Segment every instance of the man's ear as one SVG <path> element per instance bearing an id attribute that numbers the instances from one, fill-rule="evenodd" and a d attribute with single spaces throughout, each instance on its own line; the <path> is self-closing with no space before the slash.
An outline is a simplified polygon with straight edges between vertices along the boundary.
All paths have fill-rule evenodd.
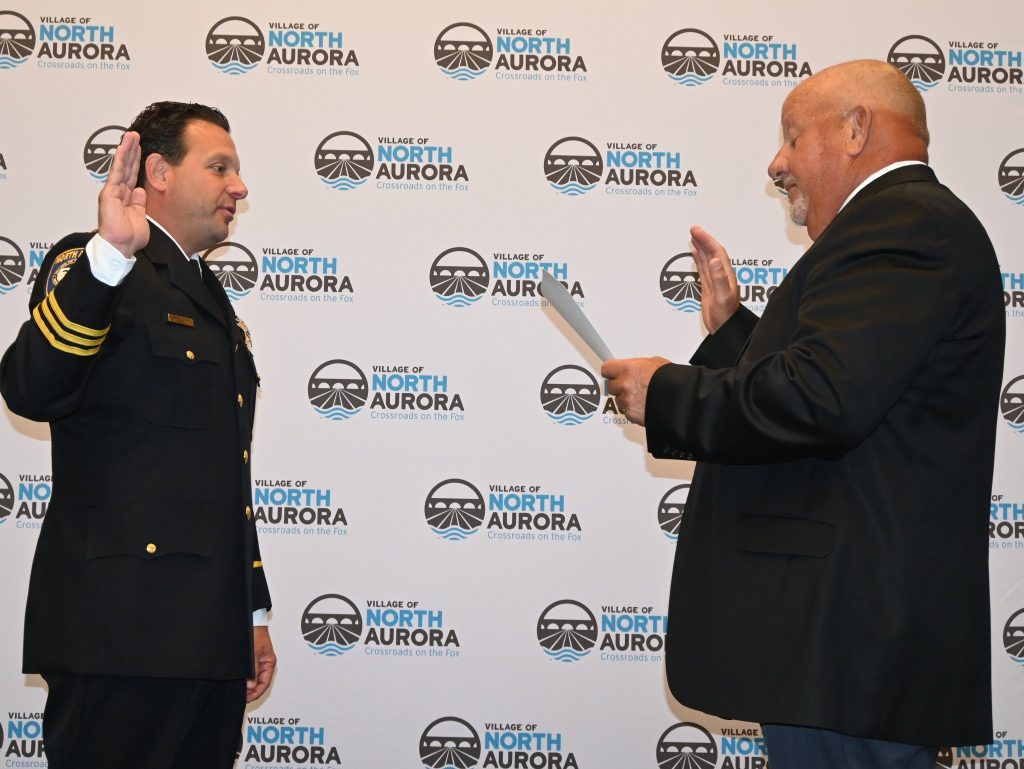
<path id="1" fill-rule="evenodd" d="M 154 152 L 148 156 L 145 161 L 145 176 L 147 184 L 157 190 L 162 191 L 166 189 L 167 181 L 167 171 L 170 165 L 164 157 L 158 153 Z"/>
<path id="2" fill-rule="evenodd" d="M 856 105 L 846 112 L 843 133 L 843 137 L 847 154 L 852 157 L 860 156 L 867 144 L 870 134 L 873 116 L 871 111 L 868 107 L 861 105 Z"/>

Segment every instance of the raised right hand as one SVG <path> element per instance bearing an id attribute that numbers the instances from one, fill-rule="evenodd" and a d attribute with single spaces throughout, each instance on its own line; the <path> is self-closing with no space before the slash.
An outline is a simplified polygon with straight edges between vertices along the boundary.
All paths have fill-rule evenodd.
<path id="1" fill-rule="evenodd" d="M 692 253 L 699 273 L 702 288 L 701 299 L 702 318 L 710 334 L 714 334 L 735 312 L 740 305 L 738 283 L 728 254 L 718 241 L 698 225 L 690 228 Z"/>
<path id="2" fill-rule="evenodd" d="M 127 131 L 116 151 L 106 182 L 100 192 L 98 206 L 98 233 L 126 257 L 131 257 L 148 243 L 149 233 L 149 224 L 146 218 L 146 194 L 144 189 L 135 187 L 140 165 L 141 151 L 139 133 Z"/>

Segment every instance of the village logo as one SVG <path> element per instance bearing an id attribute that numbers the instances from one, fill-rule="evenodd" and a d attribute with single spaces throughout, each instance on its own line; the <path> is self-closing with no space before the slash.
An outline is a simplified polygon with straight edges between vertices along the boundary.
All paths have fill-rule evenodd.
<path id="1" fill-rule="evenodd" d="M 457 717 L 451 716 L 437 719 L 429 724 L 421 735 L 419 746 L 420 759 L 428 769 L 449 769 L 453 767 L 460 769 L 469 769 L 476 766 L 481 754 L 481 743 L 478 733 L 467 721 Z"/>
<path id="2" fill-rule="evenodd" d="M 430 270 L 430 283 L 433 293 L 439 300 L 452 307 L 465 307 L 476 302 L 486 293 L 490 278 L 490 273 L 486 263 L 480 255 L 471 249 L 456 246 L 443 252 L 432 262 Z"/>
<path id="3" fill-rule="evenodd" d="M 350 190 L 362 185 L 371 174 L 374 166 L 374 152 L 364 138 L 353 132 L 340 131 L 328 135 L 318 146 L 315 153 L 314 164 L 317 174 L 323 182 L 334 189 L 343 190 Z"/>
<path id="4" fill-rule="evenodd" d="M 714 769 L 718 760 L 718 747 L 712 735 L 699 724 L 684 722 L 672 726 L 663 733 L 657 742 L 656 755 L 659 769 Z"/>
<path id="5" fill-rule="evenodd" d="M 24 16 L 14 11 L 0 11 L 0 70 L 11 69 L 23 63 L 29 58 L 35 48 L 36 40 L 36 32 L 30 21 Z"/>
<path id="6" fill-rule="evenodd" d="M 1024 433 L 1024 376 L 1019 376 L 1012 380 L 1003 391 L 1000 406 L 1002 415 L 1007 424 L 1014 430 L 1020 433 Z"/>
<path id="7" fill-rule="evenodd" d="M 336 359 L 325 362 L 314 371 L 309 380 L 307 390 L 309 402 L 320 416 L 336 421 L 347 419 L 359 413 L 365 404 L 369 393 L 369 383 L 362 371 L 354 364 L 345 360 Z"/>
<path id="8" fill-rule="evenodd" d="M 691 252 L 685 252 L 671 258 L 663 267 L 660 276 L 660 290 L 667 303 L 676 310 L 689 313 L 700 312 L 701 308 L 701 294 L 702 288 L 699 275 L 694 266 Z"/>
<path id="9" fill-rule="evenodd" d="M 2 474 L 0 474 L 0 525 L 7 522 L 14 511 L 15 501 L 15 496 L 13 487 L 9 480 Z"/>
<path id="10" fill-rule="evenodd" d="M 26 268 L 25 257 L 18 245 L 8 238 L 0 236 L 0 295 L 9 293 L 19 286 L 24 276 Z"/>
<path id="11" fill-rule="evenodd" d="M 553 188 L 561 194 L 572 196 L 581 195 L 594 189 L 603 175 L 604 163 L 600 152 L 594 144 L 581 137 L 566 137 L 555 142 L 548 150 L 544 158 L 544 174 Z"/>
<path id="12" fill-rule="evenodd" d="M 598 629 L 596 617 L 585 605 L 575 600 L 565 599 L 551 604 L 541 614 L 537 624 L 537 636 L 539 644 L 550 657 L 561 662 L 575 662 L 590 653 L 597 641 Z"/>
<path id="13" fill-rule="evenodd" d="M 929 38 L 917 35 L 909 35 L 898 39 L 891 48 L 887 57 L 887 62 L 901 70 L 919 92 L 926 92 L 934 87 L 943 78 L 946 68 L 946 60 L 939 46 Z"/>
<path id="14" fill-rule="evenodd" d="M 708 34 L 701 30 L 693 28 L 686 28 L 673 33 L 662 46 L 661 57 L 662 68 L 674 82 L 680 85 L 691 87 L 703 85 L 712 79 L 717 72 L 721 62 L 721 54 L 718 46 Z"/>
<path id="15" fill-rule="evenodd" d="M 471 23 L 464 22 L 453 24 L 447 27 L 437 36 L 434 46 L 434 58 L 439 69 L 448 77 L 459 81 L 472 80 L 485 73 L 490 66 L 494 55 L 494 47 L 490 37 L 483 29 Z"/>
<path id="16" fill-rule="evenodd" d="M 459 541 L 477 532 L 482 524 L 486 513 L 483 497 L 477 488 L 465 480 L 453 478 L 442 481 L 434 486 L 428 494 L 424 504 L 424 513 L 428 524 L 434 533 L 448 541 Z"/>
<path id="17" fill-rule="evenodd" d="M 546 376 L 541 385 L 540 397 L 542 408 L 550 418 L 562 425 L 575 426 L 592 417 L 598 408 L 600 399 L 600 388 L 596 379 L 589 371 L 577 365 L 567 364 L 556 368 Z"/>
<path id="18" fill-rule="evenodd" d="M 1018 205 L 1024 205 L 1024 147 L 1014 151 L 1007 155 L 1001 163 L 998 172 L 998 178 L 999 186 L 1010 201 Z"/>
<path id="19" fill-rule="evenodd" d="M 363 621 L 361 613 L 354 603 L 344 596 L 337 594 L 325 594 L 313 600 L 305 609 L 301 618 L 301 632 L 309 647 L 319 654 L 330 657 L 339 656 L 351 650 L 360 639 L 363 628 Z"/>
<path id="20" fill-rule="evenodd" d="M 213 66 L 223 73 L 233 75 L 240 75 L 255 69 L 263 59 L 267 43 L 262 32 L 251 20 L 238 16 L 231 16 L 220 20 L 211 28 L 206 38 L 206 53 Z"/>
<path id="21" fill-rule="evenodd" d="M 86 169 L 97 182 L 105 182 L 107 178 L 114 156 L 124 134 L 127 129 L 121 126 L 111 125 L 98 129 L 86 141 L 83 152 L 83 161 Z"/>
<path id="22" fill-rule="evenodd" d="M 258 279 L 258 264 L 253 254 L 243 245 L 233 242 L 223 242 L 214 246 L 201 256 L 220 283 L 231 300 L 238 301 L 251 293 Z"/>
<path id="23" fill-rule="evenodd" d="M 1020 665 L 1024 665 L 1024 609 L 1021 609 L 1012 615 L 1007 621 L 1004 627 L 1003 636 L 1003 642 L 1005 650 L 1016 663 Z"/>
<path id="24" fill-rule="evenodd" d="M 666 538 L 675 543 L 678 538 L 678 534 L 690 488 L 690 483 L 684 483 L 671 488 L 661 499 L 658 510 L 658 523 Z"/>

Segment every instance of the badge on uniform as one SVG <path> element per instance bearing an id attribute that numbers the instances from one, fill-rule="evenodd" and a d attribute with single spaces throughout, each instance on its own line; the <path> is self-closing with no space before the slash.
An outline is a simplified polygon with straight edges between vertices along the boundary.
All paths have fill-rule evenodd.
<path id="1" fill-rule="evenodd" d="M 247 326 L 238 316 L 235 316 L 235 321 L 240 330 L 243 332 L 245 344 L 250 353 L 252 352 L 252 340 L 251 335 Z"/>
<path id="2" fill-rule="evenodd" d="M 80 247 L 69 249 L 59 254 L 55 259 L 46 280 L 45 287 L 45 294 L 50 294 L 65 276 L 70 268 L 84 252 L 84 248 Z"/>

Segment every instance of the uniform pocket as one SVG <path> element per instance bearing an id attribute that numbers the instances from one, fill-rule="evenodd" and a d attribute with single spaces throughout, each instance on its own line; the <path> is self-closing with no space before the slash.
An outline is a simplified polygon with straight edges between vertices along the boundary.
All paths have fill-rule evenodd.
<path id="1" fill-rule="evenodd" d="M 149 323 L 147 329 L 151 355 L 147 363 L 146 391 L 143 395 L 145 419 L 155 424 L 174 427 L 198 429 L 209 427 L 213 422 L 220 400 L 216 396 L 216 384 L 225 363 L 219 359 L 218 347 L 214 340 L 208 339 L 196 328 L 158 323 Z"/>
<path id="2" fill-rule="evenodd" d="M 86 559 L 95 559 L 113 556 L 132 556 L 149 559 L 175 554 L 187 554 L 206 557 L 210 555 L 209 505 L 195 502 L 155 502 L 106 505 L 86 509 L 88 524 L 86 539 Z"/>

